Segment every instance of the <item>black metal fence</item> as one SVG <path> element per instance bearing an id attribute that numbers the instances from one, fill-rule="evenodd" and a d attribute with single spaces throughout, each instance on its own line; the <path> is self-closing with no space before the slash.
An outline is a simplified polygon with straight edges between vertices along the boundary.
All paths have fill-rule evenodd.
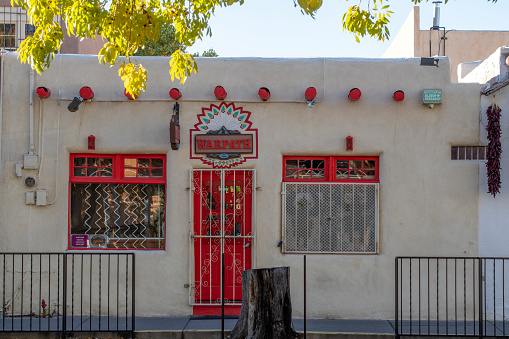
<path id="1" fill-rule="evenodd" d="M 395 262 L 395 328 L 396 336 L 505 336 L 509 335 L 509 321 L 506 316 L 506 307 L 509 307 L 509 294 L 506 298 L 506 286 L 509 282 L 509 266 L 506 273 L 506 261 L 509 265 L 509 258 L 437 257 L 396 257 Z"/>
<path id="2" fill-rule="evenodd" d="M 61 332 L 63 337 L 74 332 L 121 332 L 134 337 L 135 321 L 135 257 L 132 253 L 0 253 L 0 297 L 3 305 L 0 311 L 0 332 Z"/>

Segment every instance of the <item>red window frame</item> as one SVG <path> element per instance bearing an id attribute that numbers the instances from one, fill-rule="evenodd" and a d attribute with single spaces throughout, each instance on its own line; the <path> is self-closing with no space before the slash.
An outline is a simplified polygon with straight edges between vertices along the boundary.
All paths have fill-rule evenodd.
<path id="1" fill-rule="evenodd" d="M 346 182 L 357 183 L 361 182 L 366 183 L 379 183 L 379 156 L 283 156 L 283 170 L 282 174 L 283 182 Z M 308 178 L 286 178 L 286 174 L 287 170 L 294 171 L 295 167 L 287 167 L 287 160 L 297 160 L 300 165 L 299 160 L 304 161 L 312 161 L 311 168 L 302 168 L 302 170 L 308 170 L 313 171 L 313 160 L 318 161 L 324 160 L 324 174 L 323 178 L 318 179 Z M 349 177 L 344 179 L 338 179 L 336 174 L 338 170 L 348 171 Z M 348 167 L 344 168 L 337 168 L 337 161 L 341 160 L 348 161 Z M 349 175 L 354 172 L 357 173 L 361 173 L 361 179 L 355 179 Z M 374 161 L 374 167 L 363 167 L 366 165 L 365 161 Z M 365 179 L 364 175 L 368 173 L 374 172 L 374 178 Z M 361 168 L 352 165 L 359 165 L 358 161 L 361 161 Z M 297 170 L 299 173 L 300 166 Z"/>
<path id="2" fill-rule="evenodd" d="M 70 166 L 70 183 L 136 183 L 159 184 L 166 184 L 166 155 L 156 154 L 158 155 L 136 154 L 97 154 L 88 153 L 84 154 L 71 154 L 69 166 Z M 125 166 L 125 159 L 141 159 L 150 159 L 150 165 L 152 165 L 152 159 L 163 160 L 162 167 L 158 166 L 154 167 L 150 166 L 146 168 L 150 173 L 148 177 L 142 177 L 138 176 L 140 166 Z M 98 166 L 75 166 L 73 161 L 77 158 L 91 158 L 112 159 L 112 167 L 101 166 L 101 164 Z M 99 176 L 79 176 L 75 175 L 74 169 L 79 169 L 84 167 L 85 171 L 89 168 L 94 169 L 99 169 Z M 162 169 L 162 177 L 153 177 L 151 176 L 151 169 Z M 137 175 L 133 177 L 125 176 L 125 168 L 134 169 Z M 112 170 L 112 176 L 102 176 L 100 169 L 105 169 L 110 167 Z"/>
<path id="3" fill-rule="evenodd" d="M 69 169 L 68 218 L 68 250 L 130 250 L 135 251 L 139 250 L 150 251 L 165 250 L 166 246 L 166 239 L 164 239 L 164 244 L 163 248 L 149 248 L 145 249 L 137 248 L 75 248 L 71 246 L 71 184 L 76 183 L 98 183 L 143 184 L 159 184 L 164 185 L 166 197 L 166 155 L 162 154 L 109 154 L 87 153 L 78 153 L 74 154 L 70 154 Z M 148 177 L 142 177 L 138 176 L 140 167 L 138 159 L 150 159 L 150 164 L 148 168 L 150 173 Z M 111 166 L 103 166 L 100 162 L 99 166 L 89 166 L 87 160 L 90 158 L 111 159 Z M 74 169 L 85 168 L 85 175 L 88 168 L 99 170 L 98 176 L 83 176 L 75 175 Z M 125 166 L 125 159 L 137 159 L 136 163 L 139 166 Z M 125 176 L 125 168 L 135 169 L 136 177 Z M 85 165 L 77 166 L 74 163 L 76 158 L 85 158 Z M 162 167 L 158 166 L 152 167 L 152 159 L 162 160 Z M 152 169 L 158 170 L 162 169 L 162 176 L 152 177 Z M 103 176 L 101 169 L 108 169 L 111 168 L 111 176 Z M 166 221 L 164 224 L 164 233 L 166 238 Z M 166 210 L 164 213 L 166 219 Z"/>

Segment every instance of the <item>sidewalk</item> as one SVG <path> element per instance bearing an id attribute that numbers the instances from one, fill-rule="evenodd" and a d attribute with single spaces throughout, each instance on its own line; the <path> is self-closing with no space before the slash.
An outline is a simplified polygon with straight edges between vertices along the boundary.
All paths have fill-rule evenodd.
<path id="1" fill-rule="evenodd" d="M 221 317 L 187 316 L 181 317 L 136 317 L 135 330 L 135 337 L 141 339 L 221 339 Z M 306 339 L 394 339 L 394 328 L 388 320 L 355 320 L 333 319 L 307 319 L 306 326 Z M 5 332 L 0 332 L 0 338 L 30 339 L 34 338 L 56 339 L 61 337 L 58 331 L 63 321 L 61 317 L 41 319 L 17 318 L 2 319 L 3 328 Z M 104 317 L 68 317 L 66 321 L 67 327 L 75 330 L 69 338 L 77 339 L 82 338 L 86 339 L 95 338 L 127 338 L 131 335 L 127 333 L 106 332 L 111 324 L 111 329 L 126 329 L 131 328 L 131 319 L 121 318 L 110 318 L 110 322 Z M 237 323 L 237 317 L 225 317 L 225 339 Z M 304 325 L 304 320 L 297 318 L 292 321 L 293 328 L 303 335 Z M 54 332 L 28 332 L 30 328 Z M 91 332 L 79 332 L 79 330 L 95 329 Z M 13 329 L 25 332 L 8 332 Z"/>
<path id="2" fill-rule="evenodd" d="M 141 318 L 136 318 L 136 338 L 156 339 L 160 338 L 197 339 L 217 339 L 221 338 L 221 319 L 208 317 L 181 317 L 159 318 Z M 356 338 L 389 339 L 394 338 L 394 330 L 389 321 L 385 320 L 354 320 L 332 319 L 307 319 L 306 331 L 308 339 Z M 232 330 L 238 319 L 229 317 L 225 319 L 225 339 L 231 328 Z M 303 319 L 294 319 L 292 322 L 294 329 L 302 334 L 304 327 L 304 323 Z"/>

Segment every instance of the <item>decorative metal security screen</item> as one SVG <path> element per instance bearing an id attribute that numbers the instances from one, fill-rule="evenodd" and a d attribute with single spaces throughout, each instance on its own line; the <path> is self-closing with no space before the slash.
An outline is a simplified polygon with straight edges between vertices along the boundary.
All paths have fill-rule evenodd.
<path id="1" fill-rule="evenodd" d="M 283 219 L 283 251 L 289 253 L 309 252 L 320 253 L 378 253 L 378 183 L 297 183 L 283 182 L 283 191 L 282 211 Z"/>
<path id="2" fill-rule="evenodd" d="M 254 170 L 193 170 L 191 174 L 192 186 L 193 221 L 192 242 L 194 257 L 192 261 L 194 276 L 190 281 L 195 291 L 190 300 L 192 305 L 217 305 L 221 303 L 221 276 L 222 268 L 221 260 L 223 252 L 225 257 L 225 303 L 231 305 L 240 305 L 242 300 L 242 271 L 252 267 L 252 251 L 254 247 L 253 214 L 254 195 L 255 179 Z"/>
<path id="3" fill-rule="evenodd" d="M 86 184 L 71 183 L 71 235 L 103 235 L 107 238 L 106 248 L 154 249 L 164 249 L 164 210 L 165 194 L 164 185 L 152 184 L 104 184 L 90 183 Z"/>

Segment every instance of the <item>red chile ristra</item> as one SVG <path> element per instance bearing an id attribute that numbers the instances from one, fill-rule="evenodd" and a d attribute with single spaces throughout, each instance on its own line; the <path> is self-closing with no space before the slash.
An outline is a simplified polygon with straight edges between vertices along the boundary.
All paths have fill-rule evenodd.
<path id="1" fill-rule="evenodd" d="M 486 114 L 487 114 L 488 122 L 486 129 L 488 133 L 487 160 L 486 166 L 487 168 L 487 173 L 488 193 L 492 194 L 494 198 L 498 192 L 499 193 L 501 185 L 500 172 L 500 160 L 502 152 L 500 138 L 501 135 L 500 118 L 501 109 L 494 103 L 488 107 Z"/>

